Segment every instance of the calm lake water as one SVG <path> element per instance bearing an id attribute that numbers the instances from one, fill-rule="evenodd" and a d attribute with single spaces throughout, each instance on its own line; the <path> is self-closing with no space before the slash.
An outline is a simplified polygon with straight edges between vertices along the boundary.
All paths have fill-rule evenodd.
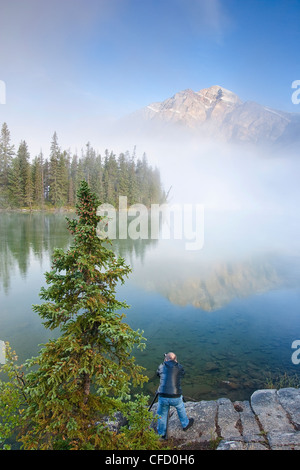
<path id="1" fill-rule="evenodd" d="M 143 352 L 135 351 L 137 362 L 145 367 L 149 380 L 143 390 L 152 396 L 159 385 L 155 372 L 165 352 L 174 351 L 187 371 L 183 386 L 184 396 L 195 399 L 215 399 L 223 396 L 233 399 L 247 399 L 255 389 L 266 387 L 267 378 L 285 374 L 299 376 L 300 366 L 292 363 L 292 342 L 300 338 L 300 291 L 299 287 L 300 259 L 297 243 L 298 227 L 282 225 L 281 230 L 263 215 L 260 221 L 255 218 L 261 229 L 255 231 L 252 221 L 235 216 L 206 214 L 204 248 L 197 251 L 187 251 L 183 240 L 123 240 L 114 242 L 114 249 L 120 253 L 132 267 L 133 271 L 125 285 L 119 287 L 118 296 L 132 307 L 126 311 L 126 321 L 135 329 L 143 330 L 148 344 Z M 9 342 L 22 361 L 37 354 L 40 345 L 54 335 L 44 328 L 39 317 L 31 309 L 32 304 L 41 302 L 39 296 L 40 286 L 45 285 L 44 274 L 50 267 L 52 251 L 56 247 L 67 248 L 72 240 L 66 228 L 65 214 L 21 213 L 0 213 L 0 339 Z"/>

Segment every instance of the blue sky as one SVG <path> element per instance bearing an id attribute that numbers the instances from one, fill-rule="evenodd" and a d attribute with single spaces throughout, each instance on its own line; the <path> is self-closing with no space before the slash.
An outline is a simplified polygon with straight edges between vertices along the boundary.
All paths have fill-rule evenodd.
<path id="1" fill-rule="evenodd" d="M 107 121 L 134 111 L 154 101 L 161 101 L 186 88 L 190 88 L 196 91 L 217 84 L 229 89 L 239 95 L 242 100 L 252 100 L 271 107 L 293 112 L 300 112 L 300 106 L 292 103 L 292 82 L 300 79 L 299 47 L 300 43 L 300 0 L 50 0 L 0 0 L 0 79 L 6 83 L 6 104 L 0 104 L 0 123 L 7 122 L 14 142 L 26 139 L 32 153 L 37 153 L 40 148 L 47 154 L 53 132 L 57 131 L 62 147 L 81 148 L 88 140 L 98 149 L 106 148 L 106 142 L 97 141 L 98 131 Z"/>

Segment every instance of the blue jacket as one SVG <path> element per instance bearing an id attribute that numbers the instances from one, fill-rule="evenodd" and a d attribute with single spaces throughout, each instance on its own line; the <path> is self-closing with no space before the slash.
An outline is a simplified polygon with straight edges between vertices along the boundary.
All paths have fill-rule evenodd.
<path id="1" fill-rule="evenodd" d="M 171 361 L 166 361 L 159 366 L 157 370 L 157 374 L 160 378 L 160 384 L 158 390 L 159 396 L 172 397 L 178 397 L 182 395 L 181 384 L 181 378 L 184 376 L 185 372 L 182 366 L 177 362 L 173 360 L 169 360 Z"/>

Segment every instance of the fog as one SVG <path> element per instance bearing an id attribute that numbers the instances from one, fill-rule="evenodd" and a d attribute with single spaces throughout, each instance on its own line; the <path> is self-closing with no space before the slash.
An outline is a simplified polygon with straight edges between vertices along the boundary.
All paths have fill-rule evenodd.
<path id="1" fill-rule="evenodd" d="M 145 151 L 150 164 L 159 168 L 164 189 L 169 192 L 168 204 L 203 204 L 205 222 L 205 248 L 217 253 L 233 253 L 239 250 L 246 253 L 272 251 L 295 255 L 299 255 L 299 237 L 300 231 L 299 216 L 300 188 L 299 183 L 300 163 L 295 152 L 270 146 L 241 144 L 232 144 L 196 136 L 179 128 L 175 129 L 170 127 L 151 129 L 145 132 L 140 123 L 136 121 L 122 127 L 114 135 L 114 141 L 120 149 L 132 149 L 135 144 L 138 157 Z"/>
<path id="2" fill-rule="evenodd" d="M 136 137 L 137 153 L 145 151 L 151 163 L 159 168 L 165 190 L 170 190 L 168 204 L 204 204 L 204 243 L 200 250 L 187 251 L 184 241 L 166 241 L 161 243 L 147 256 L 143 265 L 137 266 L 133 275 L 136 283 L 152 291 L 158 291 L 174 303 L 182 305 L 191 304 L 206 310 L 213 310 L 227 303 L 232 299 L 282 287 L 296 287 L 299 277 L 300 234 L 299 211 L 300 194 L 299 179 L 299 160 L 294 154 L 260 146 L 241 145 L 200 140 L 190 136 L 185 138 L 182 134 L 167 135 L 156 138 Z M 128 134 L 128 144 L 131 138 Z"/>
<path id="3" fill-rule="evenodd" d="M 168 204 L 202 204 L 204 208 L 204 251 L 230 256 L 238 252 L 244 253 L 272 251 L 286 253 L 295 256 L 299 254 L 299 238 L 300 231 L 299 216 L 300 188 L 299 184 L 300 164 L 297 153 L 288 149 L 262 145 L 234 144 L 200 136 L 179 127 L 158 124 L 146 127 L 140 116 L 133 115 L 132 118 L 116 119 L 95 119 L 87 131 L 64 135 L 65 142 L 71 142 L 79 153 L 87 141 L 103 155 L 105 148 L 117 153 L 135 150 L 137 157 L 141 158 L 146 153 L 148 162 L 159 169 L 163 186 L 168 195 Z M 61 134 L 57 135 L 61 143 Z"/>

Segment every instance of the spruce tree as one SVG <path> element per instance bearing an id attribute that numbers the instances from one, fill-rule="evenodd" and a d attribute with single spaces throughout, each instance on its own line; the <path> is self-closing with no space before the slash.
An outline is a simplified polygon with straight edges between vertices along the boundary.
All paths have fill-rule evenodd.
<path id="1" fill-rule="evenodd" d="M 117 300 L 116 295 L 117 284 L 124 282 L 131 271 L 122 258 L 118 258 L 97 235 L 97 226 L 102 217 L 97 216 L 98 199 L 83 180 L 78 191 L 77 218 L 73 220 L 67 219 L 68 230 L 74 235 L 74 244 L 66 252 L 61 249 L 54 250 L 52 270 L 46 273 L 46 281 L 49 287 L 41 289 L 41 296 L 45 303 L 33 307 L 44 321 L 44 325 L 52 330 L 58 328 L 61 334 L 57 339 L 51 340 L 44 346 L 38 357 L 29 361 L 29 366 L 38 366 L 37 370 L 31 371 L 26 378 L 27 407 L 24 413 L 24 419 L 31 424 L 22 438 L 25 449 L 53 449 L 57 448 L 78 449 L 102 449 L 117 448 L 124 444 L 124 434 L 117 435 L 109 430 L 102 417 L 121 409 L 129 398 L 131 384 L 136 386 L 147 380 L 142 374 L 142 368 L 136 364 L 131 352 L 134 347 L 143 347 L 143 337 L 139 331 L 133 331 L 124 321 L 124 314 L 118 311 L 128 307 L 127 303 Z M 126 445 L 130 448 L 129 440 Z"/>
<path id="2" fill-rule="evenodd" d="M 9 194 L 11 203 L 16 206 L 19 207 L 26 205 L 31 206 L 32 202 L 32 195 L 33 191 L 32 186 L 31 170 L 30 157 L 27 144 L 25 141 L 21 141 L 18 149 L 17 156 L 13 159 L 11 168 L 9 174 Z"/>
<path id="3" fill-rule="evenodd" d="M 33 196 L 34 202 L 38 207 L 43 208 L 44 204 L 44 163 L 42 150 L 39 155 L 40 156 L 35 157 L 32 166 L 33 191 Z"/>
<path id="4" fill-rule="evenodd" d="M 128 173 L 129 183 L 128 204 L 131 205 L 140 202 L 140 197 L 137 178 L 136 169 L 136 165 L 135 161 L 133 157 L 130 158 L 129 165 Z"/>
<path id="5" fill-rule="evenodd" d="M 57 166 L 57 182 L 56 205 L 59 206 L 63 206 L 67 203 L 68 199 L 68 192 L 69 176 L 70 158 L 69 153 L 65 151 L 60 153 Z"/>
<path id="6" fill-rule="evenodd" d="M 24 202 L 26 206 L 28 206 L 32 211 L 33 195 L 34 191 L 32 177 L 32 168 L 30 164 L 28 164 L 25 171 L 24 180 Z"/>
<path id="7" fill-rule="evenodd" d="M 1 130 L 0 141 L 0 205 L 5 205 L 7 204 L 9 189 L 9 176 L 13 161 L 14 151 L 14 146 L 10 142 L 10 133 L 7 124 L 3 123 Z"/>
<path id="8" fill-rule="evenodd" d="M 15 157 L 12 162 L 12 165 L 10 169 L 8 183 L 8 197 L 10 204 L 14 207 L 22 207 L 24 199 L 23 184 L 23 180 L 20 165 L 20 161 L 18 157 Z"/>
<path id="9" fill-rule="evenodd" d="M 60 149 L 58 143 L 57 133 L 54 132 L 51 144 L 50 154 L 49 175 L 49 199 L 55 207 L 58 202 L 59 198 L 59 161 L 61 154 Z"/>
<path id="10" fill-rule="evenodd" d="M 119 156 L 118 161 L 118 195 L 121 196 L 125 196 L 129 194 L 129 184 L 128 163 L 125 154 L 121 153 Z"/>

